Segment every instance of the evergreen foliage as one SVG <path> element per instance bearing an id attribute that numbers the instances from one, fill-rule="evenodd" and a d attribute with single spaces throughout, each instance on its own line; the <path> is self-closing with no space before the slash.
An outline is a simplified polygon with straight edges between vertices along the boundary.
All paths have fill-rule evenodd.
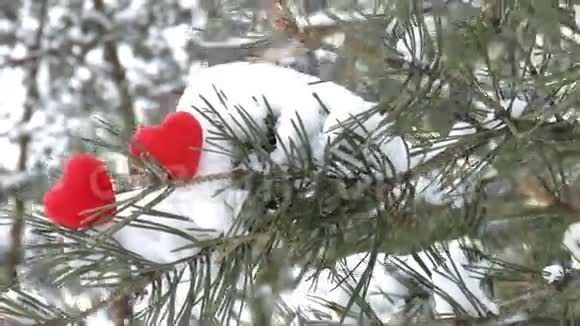
<path id="1" fill-rule="evenodd" d="M 106 229 L 72 230 L 56 226 L 43 216 L 37 200 L 49 182 L 39 179 L 37 171 L 49 173 L 52 181 L 59 172 L 36 163 L 47 159 L 42 155 L 31 155 L 14 179 L 0 173 L 1 218 L 9 226 L 24 224 L 24 229 L 12 228 L 3 269 L 0 317 L 15 324 L 80 325 L 90 316 L 104 309 L 116 325 L 188 325 L 193 319 L 204 325 L 234 324 L 251 310 L 253 325 L 291 324 L 301 319 L 333 313 L 368 325 L 385 322 L 371 306 L 371 281 L 383 270 L 406 271 L 397 275 L 413 295 L 405 303 L 403 324 L 436 325 L 431 293 L 437 293 L 456 309 L 454 319 L 471 324 L 514 324 L 509 317 L 534 321 L 575 321 L 578 304 L 577 270 L 566 272 L 564 280 L 549 285 L 542 276 L 544 266 L 570 259 L 561 244 L 564 233 L 580 212 L 577 174 L 580 133 L 577 117 L 577 55 L 580 48 L 577 6 L 573 1 L 393 1 L 335 4 L 328 14 L 336 20 L 333 31 L 327 26 L 299 26 L 304 9 L 297 1 L 273 1 L 273 12 L 285 20 L 237 49 L 234 56 L 258 53 L 264 43 L 273 48 L 279 37 L 302 40 L 307 54 L 326 46 L 339 56 L 330 73 L 336 81 L 377 105 L 339 124 L 338 136 L 325 149 L 321 160 L 310 150 L 311 136 L 300 116 L 293 127 L 298 139 L 283 150 L 285 165 L 272 158 L 271 152 L 286 145 L 274 128 L 278 117 L 272 108 L 265 121 L 253 121 L 251 108 L 229 107 L 225 111 L 206 100 L 207 106 L 191 108 L 214 123 L 207 141 L 236 163 L 229 173 L 201 175 L 184 184 L 170 180 L 154 161 L 133 162 L 145 177 L 146 187 L 135 190 L 125 169 L 113 169 L 119 195 L 114 227 Z M 191 38 L 183 55 L 175 59 L 157 27 L 190 23 L 190 14 L 179 1 L 148 1 L 131 17 L 130 0 L 116 4 L 95 0 L 90 11 L 81 2 L 40 1 L 7 5 L 0 18 L 14 24 L 20 12 L 63 11 L 60 23 L 48 20 L 42 12 L 33 19 L 45 27 L 40 44 L 30 46 L 25 57 L 16 59 L 0 54 L 0 69 L 23 68 L 38 85 L 37 69 L 44 67 L 54 79 L 47 92 L 30 87 L 28 109 L 79 117 L 87 130 L 70 138 L 58 156 L 82 149 L 113 159 L 127 159 L 128 137 L 137 120 L 154 121 L 159 119 L 130 116 L 137 106 L 153 103 L 155 94 L 180 85 L 191 64 L 211 52 Z M 249 194 L 240 208 L 230 208 L 238 213 L 233 227 L 225 233 L 180 228 L 189 217 L 155 206 L 179 189 L 216 180 Z M 445 293 L 426 276 L 425 270 L 454 270 L 454 239 L 481 276 L 488 279 L 500 316 L 490 315 L 485 303 L 475 304 L 481 311 L 478 319 L 454 302 L 459 295 Z M 112 236 L 127 226 L 174 236 L 187 244 L 176 250 L 177 261 L 155 262 L 121 246 Z M 252 38 L 257 28 L 241 17 L 257 15 L 251 3 L 220 0 L 203 37 L 215 42 L 234 33 L 226 29 L 238 24 L 237 34 Z M 311 312 L 299 311 L 279 299 L 302 282 L 326 282 L 347 284 L 349 298 L 341 304 L 321 296 Z M 138 74 L 141 67 L 123 68 L 126 50 L 145 62 L 160 61 L 162 66 L 146 77 Z M 386 154 L 380 142 L 400 136 L 406 147 L 404 152 Z M 37 140 L 25 114 L 18 140 L 24 151 L 31 150 L 22 139 Z M 0 36 L 10 46 L 34 43 L 12 29 Z M 87 55 L 93 48 L 103 52 L 102 69 L 92 69 Z M 338 32 L 345 34 L 341 47 L 331 48 L 323 37 Z M 460 278 L 452 280 L 469 301 L 479 301 Z M 75 25 L 83 34 L 76 39 L 59 37 Z M 90 69 L 90 78 L 73 83 L 81 69 Z M 440 204 L 434 204 L 424 193 L 436 188 Z M 89 111 L 99 111 L 101 118 L 88 120 Z M 217 97 L 228 96 L 227 90 L 216 90 Z M 235 112 L 236 120 L 223 112 Z"/>

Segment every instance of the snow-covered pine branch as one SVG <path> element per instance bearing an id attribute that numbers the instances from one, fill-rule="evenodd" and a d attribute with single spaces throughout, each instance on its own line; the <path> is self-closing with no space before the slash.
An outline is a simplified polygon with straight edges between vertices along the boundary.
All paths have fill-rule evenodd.
<path id="1" fill-rule="evenodd" d="M 416 319 L 449 316 L 471 320 L 498 314 L 518 315 L 518 308 L 542 306 L 556 291 L 565 290 L 558 303 L 574 298 L 574 263 L 556 263 L 544 271 L 550 285 L 544 285 L 540 271 L 554 252 L 571 216 L 578 215 L 568 178 L 574 177 L 577 133 L 574 96 L 576 31 L 562 15 L 572 4 L 512 4 L 493 25 L 479 18 L 479 2 L 403 3 L 360 2 L 361 12 L 320 11 L 306 17 L 293 13 L 301 38 L 320 27 L 335 34 L 324 49 L 308 49 L 319 57 L 324 50 L 335 66 L 347 61 L 339 81 L 349 88 L 305 74 L 267 64 L 234 63 L 212 66 L 236 56 L 241 44 L 251 40 L 252 11 L 227 0 L 222 8 L 205 8 L 198 0 L 157 3 L 146 1 L 127 4 L 107 3 L 107 17 L 84 4 L 70 14 L 59 10 L 49 16 L 50 50 L 26 52 L 16 45 L 7 62 L 23 65 L 31 59 L 43 61 L 39 77 L 46 86 L 35 106 L 51 108 L 11 133 L 14 138 L 33 134 L 32 161 L 45 161 L 35 145 L 50 147 L 59 134 L 68 133 L 70 113 L 90 107 L 114 108 L 124 100 L 114 95 L 101 45 L 117 43 L 118 55 L 127 71 L 121 92 L 135 93 L 135 107 L 151 107 L 151 99 L 166 90 L 180 86 L 182 71 L 201 66 L 179 34 L 189 22 L 179 21 L 193 8 L 193 44 L 206 49 L 211 69 L 193 70 L 176 115 L 191 114 L 202 126 L 201 155 L 187 161 L 193 165 L 180 170 L 152 151 L 147 156 L 123 142 L 101 148 L 107 158 L 130 156 L 148 176 L 145 188 L 127 192 L 116 175 L 115 195 L 96 202 L 114 205 L 100 211 L 111 215 L 96 226 L 78 220 L 59 228 L 53 222 L 72 222 L 49 214 L 26 214 L 26 264 L 19 278 L 25 280 L 22 292 L 7 291 L 3 297 L 3 313 L 54 323 L 79 320 L 92 314 L 99 322 L 108 318 L 106 309 L 121 296 L 136 305 L 136 316 L 152 324 L 198 321 L 259 323 L 276 311 L 283 323 L 299 322 L 298 316 L 334 322 L 345 316 L 345 306 L 368 319 L 408 321 L 406 313 L 418 302 L 430 310 Z M 166 134 L 152 146 L 171 154 L 182 140 L 198 133 L 192 129 Z M 49 212 L 84 207 L 81 194 L 73 191 Z M 501 291 L 492 295 L 483 290 L 476 276 L 493 277 Z M 538 176 L 540 191 L 512 184 L 524 175 Z M 57 117 L 58 131 L 49 137 L 40 127 L 46 117 Z M 26 16 L 16 38 L 34 35 L 34 23 Z M 491 246 L 480 246 L 475 234 L 493 245 L 508 243 L 500 260 Z M 574 254 L 574 224 L 565 233 L 564 246 Z M 473 250 L 459 249 L 458 243 L 467 233 Z M 84 137 L 93 138 L 90 124 L 82 124 Z M 301 48 L 318 47 L 320 34 Z M 52 154 L 59 161 L 64 147 L 62 141 Z M 383 294 L 390 292 L 400 295 L 389 304 Z M 508 283 L 514 280 L 524 283 L 522 292 Z M 72 42 L 57 37 L 69 29 Z M 484 266 L 481 274 L 473 270 L 467 263 Z M 431 125 L 435 117 L 445 121 L 444 127 Z M 50 294 L 47 300 L 34 299 L 42 291 Z M 319 287 L 307 276 L 319 275 Z M 106 144 L 100 139 L 92 139 L 94 147 Z M 520 200 L 518 194 L 542 200 Z M 87 285 L 106 287 L 86 291 Z M 365 87 L 372 96 L 360 97 Z M 147 136 L 137 133 L 147 147 Z M 162 52 L 163 60 L 150 60 Z M 353 291 L 365 300 L 354 300 Z"/>

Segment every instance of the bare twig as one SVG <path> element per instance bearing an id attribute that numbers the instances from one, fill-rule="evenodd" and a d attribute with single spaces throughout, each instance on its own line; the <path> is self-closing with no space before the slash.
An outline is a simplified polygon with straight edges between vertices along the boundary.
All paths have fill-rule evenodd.
<path id="1" fill-rule="evenodd" d="M 123 326 L 128 325 L 128 317 L 133 315 L 133 311 L 132 307 L 130 303 L 130 295 L 125 295 L 116 300 L 113 304 L 113 322 L 115 326 Z"/>

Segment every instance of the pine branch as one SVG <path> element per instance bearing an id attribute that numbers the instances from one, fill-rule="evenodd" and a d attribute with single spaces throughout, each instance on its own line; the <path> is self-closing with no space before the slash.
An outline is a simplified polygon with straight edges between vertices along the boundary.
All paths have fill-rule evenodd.
<path id="1" fill-rule="evenodd" d="M 313 162 L 308 151 L 302 152 L 296 149 L 308 140 L 296 122 L 296 131 L 303 138 L 287 147 L 288 171 L 283 171 L 272 162 L 270 155 L 273 146 L 267 132 L 262 132 L 248 119 L 249 115 L 241 113 L 242 118 L 234 123 L 250 140 L 242 140 L 224 126 L 207 140 L 218 147 L 220 141 L 228 141 L 235 145 L 235 151 L 227 152 L 239 165 L 230 173 L 212 176 L 201 176 L 188 184 L 224 178 L 232 179 L 233 186 L 248 190 L 250 195 L 231 232 L 244 229 L 247 234 L 200 241 L 192 238 L 189 247 L 199 249 L 203 254 L 219 252 L 222 264 L 213 284 L 204 276 L 209 264 L 198 255 L 165 265 L 152 264 L 114 244 L 106 243 L 107 237 L 95 240 L 92 235 L 50 227 L 39 219 L 31 221 L 45 235 L 57 235 L 74 240 L 67 253 L 35 257 L 38 261 L 54 259 L 48 266 L 75 259 L 92 261 L 88 267 L 74 269 L 65 267 L 55 272 L 64 278 L 92 279 L 96 283 L 108 281 L 101 271 L 109 269 L 119 259 L 120 269 L 126 268 L 137 275 L 139 286 L 129 289 L 135 278 L 125 277 L 111 297 L 79 315 L 47 321 L 53 325 L 79 320 L 103 307 L 115 306 L 115 323 L 122 325 L 130 314 L 130 299 L 133 293 L 162 278 L 168 281 L 155 288 L 150 316 L 162 318 L 161 305 L 174 303 L 179 276 L 173 269 L 180 264 L 196 264 L 190 286 L 190 291 L 183 315 L 179 313 L 181 307 L 170 306 L 168 314 L 171 321 L 187 317 L 188 309 L 195 303 L 201 304 L 202 315 L 221 315 L 222 322 L 234 313 L 227 312 L 235 295 L 233 290 L 240 274 L 251 275 L 254 267 L 259 266 L 272 257 L 273 248 L 283 243 L 291 262 L 304 262 L 317 266 L 354 251 L 371 249 L 374 255 L 380 250 L 392 252 L 417 249 L 418 244 L 462 234 L 479 226 L 485 231 L 516 227 L 518 223 L 506 224 L 480 220 L 487 217 L 482 207 L 485 199 L 478 188 L 474 202 L 466 204 L 464 209 L 448 206 L 435 210 L 420 211 L 416 209 L 410 178 L 441 168 L 444 177 L 455 180 L 456 160 L 471 155 L 486 154 L 482 161 L 491 164 L 496 158 L 495 154 L 506 154 L 505 143 L 501 144 L 495 152 L 485 148 L 491 141 L 499 139 L 518 144 L 544 141 L 558 145 L 579 137 L 576 127 L 567 121 L 554 123 L 529 119 L 517 120 L 505 115 L 496 115 L 506 128 L 478 132 L 451 145 L 439 154 L 406 173 L 394 176 L 392 163 L 364 142 L 369 134 L 356 135 L 346 126 L 344 141 L 353 148 L 346 154 L 352 155 L 354 163 L 335 159 L 320 164 Z M 396 108 L 400 110 L 433 103 L 429 90 L 435 81 L 446 83 L 474 95 L 480 101 L 499 112 L 504 110 L 500 102 L 482 91 L 473 76 L 460 76 L 437 60 L 425 66 L 396 59 L 388 59 L 373 69 L 390 72 L 389 65 L 401 68 L 410 74 L 428 75 L 430 85 L 419 85 L 410 100 Z M 546 203 L 545 209 L 574 216 L 579 212 L 566 197 L 560 197 L 546 186 L 533 181 L 524 187 L 524 193 Z M 119 229 L 126 224 L 185 237 L 183 230 L 176 230 L 159 223 L 142 223 L 136 219 L 143 214 L 165 218 L 184 218 L 152 209 L 155 200 L 138 207 L 136 213 L 118 224 Z M 114 43 L 111 39 L 105 43 L 105 55 L 111 67 L 118 88 L 127 82 Z M 164 177 L 164 170 L 154 163 L 144 159 L 139 167 L 154 175 L 154 185 L 177 189 L 183 185 Z M 338 185 L 350 190 L 372 178 L 369 186 L 359 198 L 345 200 L 337 194 Z M 458 318 L 444 321 L 419 321 L 416 325 L 461 324 L 492 324 L 498 320 L 478 321 Z M 248 154 L 254 154 L 267 169 L 255 171 L 248 162 Z M 312 37 L 290 22 L 284 27 L 297 37 Z M 366 51 L 378 62 L 384 59 L 379 47 L 370 46 Z M 525 297 L 504 303 L 503 308 L 517 310 Z M 429 150 L 442 139 L 425 139 L 425 152 Z M 96 9 L 102 13 L 106 11 L 103 0 L 93 0 Z M 552 294 L 542 292 L 546 287 L 533 288 L 543 300 Z M 92 255 L 102 255 L 114 262 L 87 259 Z M 101 274 L 94 277 L 85 275 L 93 269 Z M 469 167 L 462 167 L 459 174 L 470 174 Z M 359 281 L 364 284 L 370 277 L 367 272 Z M 148 272 L 154 273 L 156 278 L 144 280 Z M 364 285 L 357 286 L 357 292 L 365 293 Z M 269 195 L 267 203 L 260 196 L 265 193 Z M 370 315 L 370 309 L 362 307 L 363 313 Z M 250 280 L 243 292 L 254 284 Z M 205 293 L 200 300 L 195 296 L 199 293 Z M 223 122 L 218 117 L 209 121 Z M 370 162 L 371 155 L 378 163 Z M 130 204 L 122 202 L 120 208 Z M 379 113 L 378 108 L 370 113 Z M 122 105 L 122 110 L 130 107 Z"/>
<path id="2" fill-rule="evenodd" d="M 505 301 L 501 303 L 502 309 L 507 314 L 508 314 L 520 311 L 525 311 L 533 314 L 533 312 L 538 311 L 541 307 L 549 302 L 559 302 L 563 303 L 568 302 L 578 302 L 580 296 L 577 290 L 580 285 L 580 275 L 577 270 L 575 272 L 568 274 L 566 282 L 562 285 L 557 286 L 544 284 L 534 286 L 530 288 L 522 294 L 511 299 Z"/>
<path id="3" fill-rule="evenodd" d="M 522 177 L 518 186 L 521 193 L 527 197 L 540 205 L 547 206 L 548 208 L 556 210 L 559 214 L 572 220 L 575 220 L 580 213 L 580 209 L 568 200 L 576 200 L 577 198 L 562 199 L 548 189 L 546 185 L 537 177 Z"/>
<path id="4" fill-rule="evenodd" d="M 39 326 L 58 326 L 82 321 L 87 317 L 102 309 L 110 307 L 110 306 L 124 301 L 127 297 L 132 295 L 141 291 L 154 280 L 160 277 L 159 273 L 154 272 L 142 275 L 134 279 L 126 280 L 125 285 L 119 286 L 114 292 L 95 304 L 90 308 L 76 315 L 72 315 L 42 322 L 37 324 Z M 127 307 L 123 307 L 122 312 L 126 312 Z M 124 323 L 120 325 L 126 325 Z"/>

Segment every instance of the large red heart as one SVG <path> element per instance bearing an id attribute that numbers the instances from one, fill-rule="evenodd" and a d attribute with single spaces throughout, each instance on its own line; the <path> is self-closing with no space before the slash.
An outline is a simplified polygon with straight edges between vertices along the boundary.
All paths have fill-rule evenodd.
<path id="1" fill-rule="evenodd" d="M 144 153 L 148 153 L 168 171 L 172 177 L 183 180 L 194 177 L 198 169 L 201 153 L 201 149 L 203 141 L 203 131 L 200 123 L 193 115 L 187 112 L 175 112 L 168 115 L 159 126 L 154 126 L 140 127 L 134 135 L 131 142 L 129 151 L 133 155 L 139 157 Z"/>
<path id="2" fill-rule="evenodd" d="M 114 207 L 108 208 L 101 211 L 95 209 L 105 206 L 113 205 L 115 201 L 115 194 L 110 176 L 104 163 L 89 154 L 77 154 L 67 162 L 63 176 L 43 197 L 45 213 L 53 222 L 73 229 L 91 226 L 109 220 L 117 212 Z M 86 210 L 95 210 L 90 212 Z"/>

